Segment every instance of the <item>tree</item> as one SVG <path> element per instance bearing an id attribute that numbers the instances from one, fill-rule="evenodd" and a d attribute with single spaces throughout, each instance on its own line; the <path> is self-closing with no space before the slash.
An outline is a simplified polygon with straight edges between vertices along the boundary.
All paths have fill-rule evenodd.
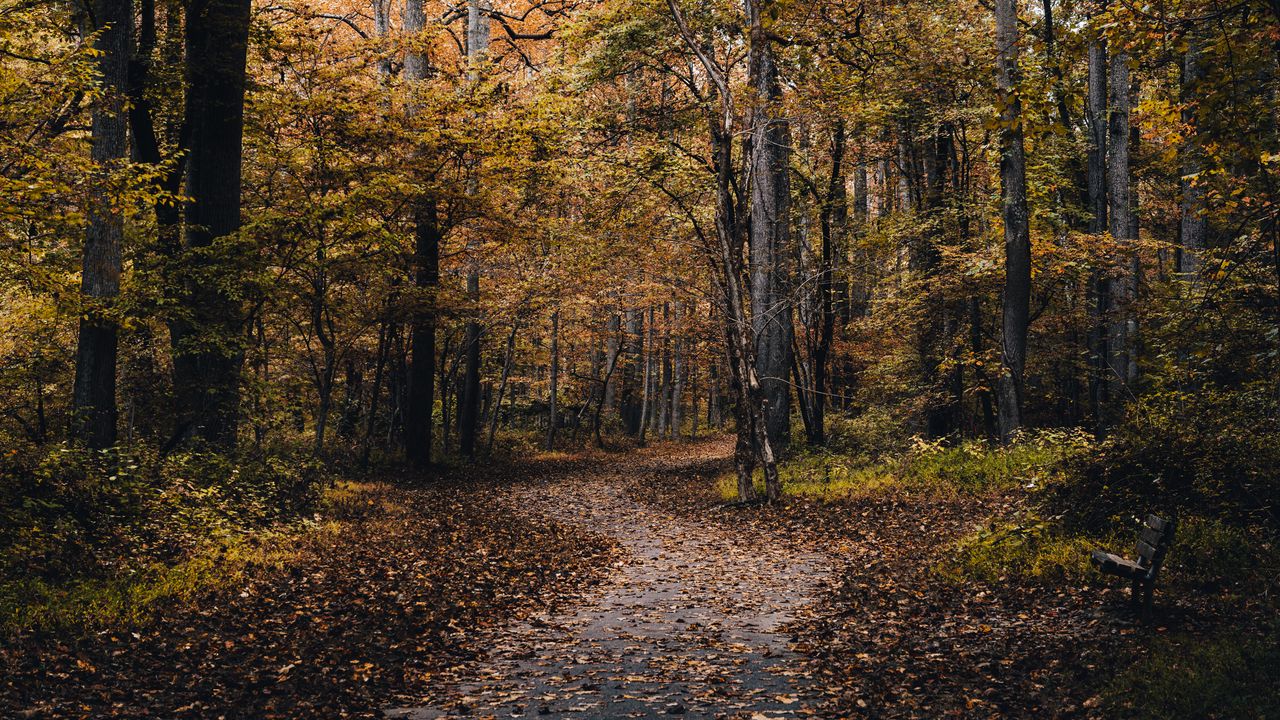
<path id="1" fill-rule="evenodd" d="M 215 447 L 230 449 L 235 447 L 238 423 L 244 318 L 239 286 L 244 270 L 236 236 L 241 227 L 241 184 L 247 49 L 251 0 L 192 0 L 186 11 L 186 122 L 189 126 L 185 220 L 184 317 L 172 326 L 174 353 L 174 382 L 183 416 L 180 436 L 193 432 Z"/>
<path id="2" fill-rule="evenodd" d="M 77 345 L 73 405 L 75 434 L 90 447 L 100 449 L 115 445 L 117 432 L 116 377 L 118 326 L 114 306 L 120 291 L 124 221 L 122 204 L 113 191 L 128 152 L 126 104 L 131 33 L 133 16 L 131 0 L 96 0 L 92 13 L 103 93 L 93 112 L 91 138 L 94 172 L 83 255 L 81 289 L 86 306 L 81 317 Z"/>
<path id="3" fill-rule="evenodd" d="M 1017 0 L 996 0 L 997 86 L 1000 92 L 1001 118 L 1000 129 L 1002 204 L 1002 217 L 1004 225 L 1005 277 L 1003 300 L 1002 371 L 999 380 L 999 418 L 1001 440 L 1007 444 L 1021 426 L 1031 289 L 1031 252 L 1021 100 L 1019 96 L 1019 37 Z"/>
<path id="4" fill-rule="evenodd" d="M 1113 53 L 1110 59 L 1108 78 L 1109 130 L 1107 147 L 1108 153 L 1108 172 L 1107 183 L 1109 202 L 1109 232 L 1122 249 L 1124 268 L 1111 284 L 1111 304 L 1114 318 L 1108 340 L 1110 353 L 1109 370 L 1123 389 L 1129 391 L 1137 376 L 1137 320 L 1133 304 L 1137 298 L 1138 255 L 1131 241 L 1136 240 L 1135 198 L 1133 194 L 1130 155 L 1131 127 L 1130 121 L 1131 93 L 1130 56 L 1123 51 Z"/>
<path id="5" fill-rule="evenodd" d="M 430 465 L 432 458 L 432 446 L 436 343 L 436 293 L 439 282 L 439 264 L 441 235 L 436 198 L 425 191 L 419 191 L 412 200 L 414 244 L 413 257 L 413 280 L 417 293 L 411 317 L 411 358 L 408 383 L 408 398 L 404 424 L 406 457 L 419 469 Z M 420 36 L 426 27 L 422 0 L 406 0 L 403 29 L 410 42 L 410 49 L 406 52 L 404 72 L 411 94 L 428 77 L 429 69 L 426 54 L 421 48 L 424 41 Z M 408 103 L 407 114 L 412 122 L 420 106 L 415 98 Z"/>
<path id="6" fill-rule="evenodd" d="M 784 448 L 790 435 L 790 386 L 788 380 L 792 364 L 793 312 L 791 293 L 792 259 L 790 196 L 790 124 L 779 112 L 782 93 L 771 33 L 766 26 L 768 16 L 773 10 L 771 0 L 746 0 L 749 35 L 748 82 L 754 93 L 751 106 L 750 209 L 751 296 L 752 326 L 755 337 L 755 370 L 759 378 L 764 406 L 766 428 L 771 444 Z"/>

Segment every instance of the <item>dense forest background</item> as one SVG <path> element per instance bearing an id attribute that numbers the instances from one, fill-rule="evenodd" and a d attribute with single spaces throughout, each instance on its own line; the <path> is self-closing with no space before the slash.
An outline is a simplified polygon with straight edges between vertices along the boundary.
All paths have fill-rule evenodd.
<path id="1" fill-rule="evenodd" d="M 0 8 L 0 593 L 12 626 L 37 627 L 88 582 L 170 563 L 217 537 L 309 517 L 334 479 L 407 468 L 428 478 L 485 459 L 736 433 L 735 469 L 724 498 L 745 502 L 863 485 L 878 474 L 942 476 L 960 487 L 1022 487 L 1029 495 L 959 550 L 977 574 L 1047 573 L 1073 578 L 1083 538 L 1117 537 L 1147 510 L 1180 517 L 1189 585 L 1207 592 L 1247 580 L 1246 599 L 1274 592 L 1280 456 L 1280 4 L 1268 1 L 782 0 L 532 0 L 279 0 L 6 0 Z"/>

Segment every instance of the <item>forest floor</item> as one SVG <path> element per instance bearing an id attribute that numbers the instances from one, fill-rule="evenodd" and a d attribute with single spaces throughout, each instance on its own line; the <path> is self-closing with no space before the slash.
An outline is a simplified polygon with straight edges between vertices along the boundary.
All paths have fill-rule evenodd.
<path id="1" fill-rule="evenodd" d="M 390 717 L 414 719 L 466 716 L 506 718 L 528 715 L 592 718 L 654 717 L 658 716 L 784 718 L 812 716 L 820 701 L 811 677 L 785 629 L 814 599 L 820 581 L 831 573 L 828 557 L 790 542 L 738 532 L 657 508 L 634 497 L 637 487 L 663 482 L 697 483 L 721 468 L 733 444 L 720 442 L 642 450 L 545 483 L 525 485 L 514 492 L 524 511 L 602 533 L 617 542 L 624 551 L 607 581 L 585 601 L 564 612 L 541 613 L 511 627 L 494 629 L 480 640 L 488 655 L 455 670 L 427 706 L 414 707 L 410 697 Z"/>
<path id="2" fill-rule="evenodd" d="M 728 469 L 731 442 L 719 440 L 652 447 L 623 454 L 590 453 L 476 470 L 476 477 L 424 484 L 351 483 L 328 509 L 334 528 L 299 540 L 285 561 L 248 568 L 242 581 L 166 611 L 146 626 L 78 634 L 32 633 L 0 644 L 0 717 L 660 717 L 1082 717 L 1102 714 L 1096 678 L 1119 654 L 1133 656 L 1133 636 L 1143 632 L 1120 608 L 1125 594 L 1118 588 L 992 586 L 945 581 L 931 570 L 953 540 L 1012 501 L 1003 497 L 905 495 L 891 491 L 831 503 L 792 498 L 779 507 L 725 505 L 716 489 L 716 476 Z M 1182 606 L 1158 614 L 1158 624 L 1195 625 L 1197 611 Z"/>

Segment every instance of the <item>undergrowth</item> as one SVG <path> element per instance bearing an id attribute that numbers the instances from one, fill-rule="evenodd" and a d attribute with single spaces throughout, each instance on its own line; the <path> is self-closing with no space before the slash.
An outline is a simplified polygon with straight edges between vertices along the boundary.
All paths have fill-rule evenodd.
<path id="1" fill-rule="evenodd" d="M 186 452 L 163 455 L 145 444 L 99 452 L 66 444 L 43 446 L 10 441 L 0 463 L 0 632 L 106 627 L 144 622 L 157 607 L 185 600 L 207 589 L 234 581 L 247 566 L 284 563 L 293 551 L 288 540 L 315 520 L 314 512 L 320 505 L 326 471 L 316 462 L 275 452 L 235 458 L 211 452 Z"/>
<path id="2" fill-rule="evenodd" d="M 1245 634 L 1238 631 L 1226 631 L 1209 638 L 1180 633 L 1154 638 L 1146 655 L 1118 674 L 1109 682 L 1103 694 L 1109 717 L 1153 719 L 1182 718 L 1262 719 L 1280 717 L 1280 651 L 1280 628 L 1272 626 L 1259 634 Z"/>
<path id="3" fill-rule="evenodd" d="M 1034 490 L 1044 486 L 1053 470 L 1067 457 L 1089 448 L 1089 439 L 1081 433 L 1064 431 L 1042 431 L 1027 436 L 1007 448 L 974 439 L 952 445 L 915 438 L 901 451 L 872 454 L 854 454 L 822 448 L 802 450 L 779 464 L 779 472 L 785 494 L 827 500 L 867 496 L 890 491 L 925 492 L 937 496 L 973 495 L 1020 488 Z M 719 493 L 726 501 L 736 498 L 736 477 L 727 472 L 718 482 Z M 757 468 L 755 481 L 763 490 L 763 472 Z"/>

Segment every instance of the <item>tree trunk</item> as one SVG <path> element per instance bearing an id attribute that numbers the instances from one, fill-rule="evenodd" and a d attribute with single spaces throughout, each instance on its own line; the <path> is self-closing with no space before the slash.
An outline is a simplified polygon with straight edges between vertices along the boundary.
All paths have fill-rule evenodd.
<path id="1" fill-rule="evenodd" d="M 613 368 L 617 364 L 621 349 L 621 319 L 618 313 L 612 311 L 607 321 L 606 334 L 606 367 Z M 611 372 L 609 378 L 606 382 L 603 399 L 603 407 L 611 411 L 616 407 L 617 393 L 617 382 Z"/>
<path id="2" fill-rule="evenodd" d="M 365 429 L 361 452 L 361 468 L 367 468 L 369 464 L 372 438 L 376 420 L 379 398 L 383 381 L 389 345 L 390 323 L 385 320 L 380 324 L 378 346 L 375 364 L 374 380 L 372 388 L 368 414 L 366 418 Z"/>
<path id="3" fill-rule="evenodd" d="M 104 94 L 92 113 L 91 156 L 94 167 L 82 264 L 81 292 L 84 305 L 79 326 L 73 394 L 73 434 L 91 448 L 100 449 L 115 445 L 117 435 L 116 377 L 118 326 L 111 312 L 119 294 L 122 265 L 121 245 L 124 231 L 123 210 L 111 195 L 111 172 L 118 170 L 128 154 L 126 105 L 133 12 L 130 0 L 98 0 L 94 5 L 97 59 Z"/>
<path id="4" fill-rule="evenodd" d="M 1137 292 L 1136 251 L 1132 248 L 1136 227 L 1132 187 L 1130 151 L 1131 143 L 1130 111 L 1131 105 L 1131 81 L 1128 55 L 1119 52 L 1110 59 L 1108 96 L 1110 109 L 1108 147 L 1109 224 L 1111 235 L 1120 245 L 1125 267 L 1119 278 L 1112 283 L 1111 302 L 1114 320 L 1110 334 L 1110 371 L 1126 389 L 1136 380 L 1136 352 L 1137 328 L 1133 305 Z"/>
<path id="5" fill-rule="evenodd" d="M 1001 441 L 1007 444 L 1022 425 L 1022 407 L 1029 313 L 1031 273 L 1031 255 L 1026 187 L 1021 101 L 1017 95 L 1019 83 L 1019 61 L 1017 0 L 996 0 L 997 83 L 1001 94 L 1002 118 L 1000 135 L 1001 157 L 1002 207 L 1005 247 L 1005 282 L 1003 302 L 1002 364 L 999 382 L 999 420 Z"/>
<path id="6" fill-rule="evenodd" d="M 241 225 L 240 203 L 246 59 L 251 0 L 191 0 L 186 13 L 186 115 L 190 136 L 187 164 L 186 244 L 189 252 L 184 303 L 188 321 L 174 324 L 174 363 L 175 385 L 186 431 L 196 433 L 213 447 L 228 450 L 235 448 L 240 394 L 239 382 L 243 360 L 243 308 L 233 289 L 240 284 L 238 258 L 221 259 L 221 252 L 205 256 L 201 251 L 238 232 Z"/>
<path id="7" fill-rule="evenodd" d="M 838 120 L 832 133 L 831 168 L 827 192 L 820 212 L 821 248 L 819 292 L 820 296 L 820 332 L 813 359 L 813 382 L 812 405 L 810 409 L 810 435 L 808 439 L 811 445 L 820 446 L 825 444 L 825 407 L 827 403 L 829 358 L 833 342 L 836 314 L 836 269 L 837 247 L 841 239 L 834 236 L 837 229 L 835 222 L 842 220 L 846 214 L 843 169 L 845 142 L 844 122 Z"/>
<path id="8" fill-rule="evenodd" d="M 503 365 L 498 391 L 494 402 L 492 415 L 490 419 L 489 436 L 486 451 L 488 455 L 492 453 L 497 426 L 501 412 L 501 405 L 504 393 L 507 386 L 514 357 L 514 348 L 517 330 L 519 325 L 518 320 L 512 319 L 512 326 L 507 339 Z"/>
<path id="9" fill-rule="evenodd" d="M 755 372 L 759 379 L 764 406 L 766 432 L 773 447 L 786 447 L 790 432 L 790 375 L 793 326 L 793 312 L 790 294 L 791 277 L 790 198 L 789 173 L 790 125 L 786 119 L 778 116 L 782 94 L 771 39 L 764 26 L 770 0 L 746 0 L 750 25 L 749 81 L 757 103 L 751 127 L 751 172 L 750 233 L 752 328 L 755 335 Z"/>
<path id="10" fill-rule="evenodd" d="M 672 362 L 672 378 L 670 412 L 669 437 L 673 439 L 679 437 L 683 419 L 682 409 L 681 405 L 684 392 L 684 383 L 687 370 L 685 359 L 685 340 L 683 334 L 680 330 L 683 311 L 683 304 L 679 301 L 675 301 L 673 306 L 676 329 L 673 341 Z"/>
<path id="11" fill-rule="evenodd" d="M 411 357 L 408 372 L 408 396 L 404 419 L 406 457 L 410 464 L 422 470 L 432 463 L 434 387 L 436 372 L 436 290 L 439 280 L 439 259 L 441 235 L 435 198 L 423 195 L 413 199 L 413 217 L 415 240 L 413 260 L 414 285 L 417 291 L 411 317 Z M 422 0 L 407 0 L 404 7 L 404 32 L 411 37 L 425 29 L 425 16 Z M 404 71 L 406 81 L 412 84 L 426 80 L 429 70 L 426 56 L 417 50 L 406 53 Z M 411 102 L 407 110 L 411 120 L 418 112 L 417 106 Z"/>
<path id="12" fill-rule="evenodd" d="M 1106 47 L 1102 38 L 1096 36 L 1088 47 L 1088 85 L 1086 115 L 1090 141 L 1087 160 L 1088 230 L 1091 234 L 1100 235 L 1108 230 L 1107 157 L 1108 119 L 1107 114 L 1107 92 L 1108 76 Z M 1111 292 L 1109 279 L 1105 274 L 1096 273 L 1092 283 L 1093 301 L 1091 309 L 1092 357 L 1093 370 L 1090 376 L 1090 392 L 1095 424 L 1099 432 L 1103 426 L 1110 381 L 1107 324 Z"/>
<path id="13" fill-rule="evenodd" d="M 644 345 L 643 362 L 643 386 L 641 402 L 638 438 L 640 446 L 645 446 L 648 427 L 651 423 L 653 400 L 651 389 L 653 382 L 654 347 L 656 334 L 654 324 L 654 308 L 648 308 L 648 337 Z"/>
<path id="14" fill-rule="evenodd" d="M 626 330 L 622 351 L 624 355 L 619 408 L 625 430 L 629 435 L 638 436 L 642 425 L 643 405 L 642 396 L 644 391 L 641 382 L 644 377 L 643 358 L 645 344 L 644 339 L 644 312 L 638 309 L 628 309 L 626 313 Z"/>

